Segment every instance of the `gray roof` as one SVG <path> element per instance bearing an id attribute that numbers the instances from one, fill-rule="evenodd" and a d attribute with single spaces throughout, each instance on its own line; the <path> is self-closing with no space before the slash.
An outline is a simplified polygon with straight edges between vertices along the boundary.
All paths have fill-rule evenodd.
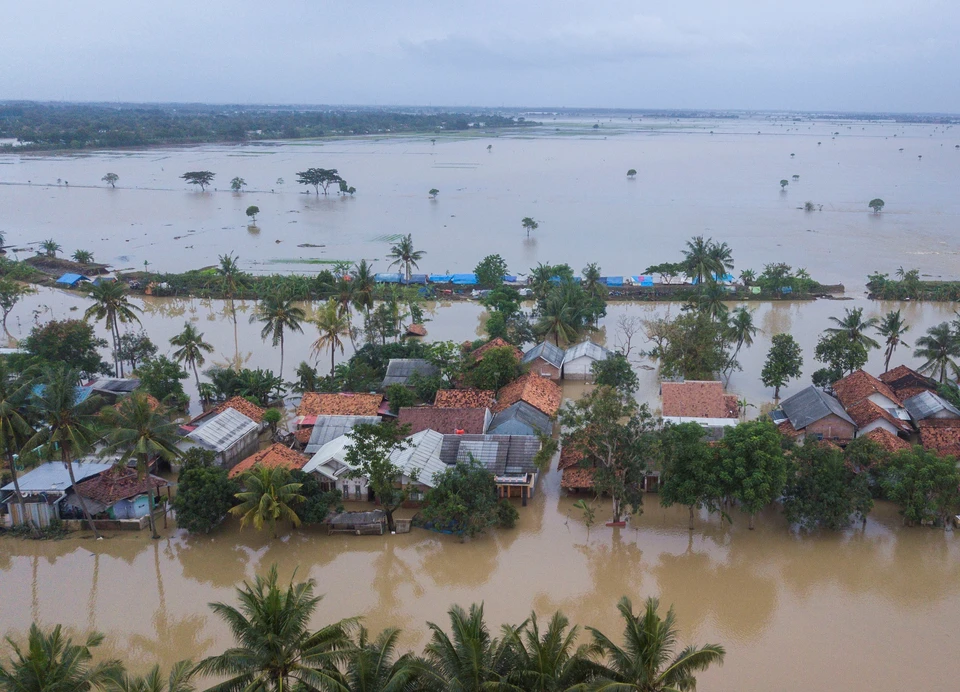
<path id="1" fill-rule="evenodd" d="M 99 391 L 120 394 L 131 393 L 140 386 L 140 380 L 135 378 L 125 378 L 121 379 L 109 378 L 102 378 L 93 382 L 88 385 L 95 391 Z"/>
<path id="2" fill-rule="evenodd" d="M 359 424 L 378 424 L 382 421 L 379 416 L 320 415 L 316 417 L 316 422 L 312 430 L 310 439 L 304 450 L 306 454 L 314 454 L 318 451 L 328 442 L 347 433 Z"/>
<path id="3" fill-rule="evenodd" d="M 241 440 L 248 434 L 259 430 L 259 425 L 248 417 L 232 408 L 228 408 L 206 421 L 193 431 L 188 433 L 187 437 L 219 453 L 228 449 Z"/>
<path id="4" fill-rule="evenodd" d="M 439 369 L 429 361 L 422 359 L 391 359 L 388 364 L 385 377 L 382 384 L 383 389 L 392 384 L 401 384 L 406 385 L 409 379 L 414 373 L 418 373 L 425 377 L 428 377 L 439 374 Z"/>
<path id="5" fill-rule="evenodd" d="M 488 433 L 504 435 L 534 435 L 537 430 L 546 435 L 552 434 L 553 425 L 551 419 L 543 412 L 526 402 L 520 401 L 506 408 L 495 415 L 488 429 Z"/>
<path id="6" fill-rule="evenodd" d="M 564 359 L 565 352 L 555 345 L 545 341 L 538 344 L 525 353 L 520 362 L 527 364 L 539 358 L 543 359 L 548 363 L 558 368 L 562 366 Z"/>
<path id="7" fill-rule="evenodd" d="M 488 435 L 444 435 L 440 455 L 443 462 L 449 465 L 468 459 L 470 454 L 496 476 L 518 476 L 537 471 L 532 460 L 540 449 L 540 443 L 538 437 L 526 435 Z"/>
<path id="8" fill-rule="evenodd" d="M 918 421 L 931 417 L 944 410 L 949 412 L 960 418 L 960 411 L 955 407 L 935 393 L 928 391 L 924 391 L 904 401 L 904 405 L 913 420 Z"/>
<path id="9" fill-rule="evenodd" d="M 855 423 L 846 412 L 838 400 L 819 389 L 811 385 L 783 401 L 781 407 L 795 429 L 800 430 L 815 422 L 833 414 L 848 422 L 856 427 Z"/>
<path id="10" fill-rule="evenodd" d="M 403 469 L 403 475 L 409 478 L 414 470 L 418 472 L 417 483 L 434 488 L 434 476 L 446 470 L 446 466 L 439 456 L 444 436 L 432 430 L 425 430 L 406 438 L 410 446 L 403 450 L 391 454 L 391 462 Z"/>
<path id="11" fill-rule="evenodd" d="M 24 493 L 57 492 L 66 492 L 71 486 L 68 470 L 62 462 L 47 462 L 18 477 L 20 489 Z M 83 461 L 73 463 L 74 477 L 78 483 L 83 480 L 97 475 L 111 468 L 114 464 L 110 461 L 98 462 Z M 16 490 L 12 482 L 0 488 L 4 492 Z"/>
<path id="12" fill-rule="evenodd" d="M 385 520 L 386 515 L 383 510 L 376 509 L 368 512 L 344 512 L 336 514 L 330 517 L 329 524 L 333 526 L 358 526 L 368 524 L 380 523 Z"/>
<path id="13" fill-rule="evenodd" d="M 603 347 L 588 340 L 572 346 L 567 349 L 564 355 L 563 364 L 585 356 L 597 361 L 604 360 L 609 356 L 610 352 Z"/>

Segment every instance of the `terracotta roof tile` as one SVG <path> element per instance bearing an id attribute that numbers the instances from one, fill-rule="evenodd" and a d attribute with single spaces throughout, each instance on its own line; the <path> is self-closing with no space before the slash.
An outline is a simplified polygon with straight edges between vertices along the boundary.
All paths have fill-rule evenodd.
<path id="1" fill-rule="evenodd" d="M 502 388 L 498 393 L 497 402 L 493 410 L 494 414 L 501 411 L 518 401 L 525 401 L 551 417 L 556 416 L 562 401 L 562 390 L 558 385 L 549 379 L 533 373 L 529 373 Z"/>
<path id="2" fill-rule="evenodd" d="M 863 428 L 879 419 L 883 419 L 901 431 L 908 433 L 912 432 L 912 427 L 905 421 L 901 420 L 894 416 L 885 409 L 868 399 L 863 399 L 857 403 L 846 408 L 847 413 L 854 421 L 858 428 Z"/>
<path id="3" fill-rule="evenodd" d="M 214 414 L 219 414 L 228 408 L 232 408 L 258 423 L 262 422 L 264 413 L 263 409 L 240 396 L 235 396 L 220 404 L 213 409 Z"/>
<path id="4" fill-rule="evenodd" d="M 863 437 L 876 443 L 888 452 L 893 453 L 911 449 L 910 443 L 884 429 L 876 428 L 868 433 Z"/>
<path id="5" fill-rule="evenodd" d="M 494 391 L 490 390 L 466 389 L 461 389 L 449 390 L 438 390 L 434 403 L 435 408 L 475 408 L 492 407 L 495 401 Z"/>
<path id="6" fill-rule="evenodd" d="M 146 392 L 144 395 L 147 401 L 151 411 L 155 411 L 161 406 L 161 402 L 153 396 Z M 123 405 L 125 399 L 121 398 L 113 407 L 115 409 L 120 410 Z"/>
<path id="7" fill-rule="evenodd" d="M 427 331 L 423 324 L 410 324 L 406 330 L 406 334 L 409 336 L 423 337 L 427 335 Z"/>
<path id="8" fill-rule="evenodd" d="M 927 419 L 919 422 L 920 442 L 925 449 L 931 450 L 945 456 L 955 456 L 960 457 L 960 420 L 954 419 Z"/>
<path id="9" fill-rule="evenodd" d="M 229 470 L 228 477 L 234 478 L 256 466 L 268 468 L 282 467 L 290 470 L 301 469 L 310 458 L 276 442 L 269 447 L 246 458 Z"/>
<path id="10" fill-rule="evenodd" d="M 777 425 L 779 432 L 784 435 L 795 438 L 803 435 L 802 431 L 796 430 L 789 419 L 788 419 Z"/>
<path id="11" fill-rule="evenodd" d="M 170 485 L 167 481 L 156 476 L 150 475 L 145 478 L 140 478 L 134 469 L 114 467 L 91 479 L 79 483 L 76 487 L 78 493 L 103 505 L 109 507 L 122 500 L 134 497 L 147 492 L 149 488 L 158 488 Z"/>
<path id="12" fill-rule="evenodd" d="M 558 470 L 562 470 L 576 466 L 580 463 L 584 455 L 577 447 L 571 444 L 562 446 L 558 463 Z"/>
<path id="13" fill-rule="evenodd" d="M 323 393 L 310 392 L 304 393 L 296 414 L 301 416 L 310 415 L 341 415 L 376 416 L 383 399 L 383 394 L 353 393 Z"/>
<path id="14" fill-rule="evenodd" d="M 303 445 L 305 445 L 309 443 L 313 430 L 313 426 L 308 426 L 306 427 L 302 427 L 295 431 L 294 436 L 297 442 Z"/>
<path id="15" fill-rule="evenodd" d="M 496 337 L 485 344 L 472 351 L 471 355 L 475 362 L 480 362 L 487 351 L 497 348 L 509 348 L 513 350 L 516 356 L 518 361 L 523 357 L 523 352 L 517 347 L 507 342 L 500 337 Z"/>
<path id="16" fill-rule="evenodd" d="M 561 481 L 561 487 L 568 489 L 587 489 L 593 487 L 594 481 L 595 468 L 580 468 L 572 467 L 563 470 Z"/>
<path id="17" fill-rule="evenodd" d="M 427 429 L 444 434 L 455 434 L 459 431 L 464 434 L 481 434 L 485 433 L 486 408 L 439 408 L 431 406 L 401 408 L 399 412 L 398 424 L 411 426 L 410 435 Z"/>
<path id="18" fill-rule="evenodd" d="M 903 401 L 925 391 L 937 392 L 937 383 L 931 379 L 906 366 L 901 365 L 881 375 L 879 379 L 890 387 Z"/>
<path id="19" fill-rule="evenodd" d="M 736 396 L 724 394 L 722 382 L 716 381 L 691 381 L 680 382 L 662 382 L 661 389 L 663 402 L 662 411 L 664 416 L 711 418 L 735 418 L 739 415 Z"/>
<path id="20" fill-rule="evenodd" d="M 903 402 L 890 387 L 877 378 L 862 370 L 858 370 L 853 373 L 834 383 L 833 388 L 837 398 L 846 409 L 860 402 L 876 392 L 899 405 Z"/>

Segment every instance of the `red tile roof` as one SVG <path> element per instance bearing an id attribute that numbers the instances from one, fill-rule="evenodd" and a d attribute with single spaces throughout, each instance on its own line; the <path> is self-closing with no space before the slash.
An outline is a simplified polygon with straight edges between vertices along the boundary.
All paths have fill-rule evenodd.
<path id="1" fill-rule="evenodd" d="M 297 442 L 303 445 L 308 444 L 310 439 L 312 435 L 313 429 L 312 427 L 302 427 L 295 431 L 294 436 Z"/>
<path id="2" fill-rule="evenodd" d="M 265 410 L 240 396 L 235 396 L 220 404 L 213 409 L 214 414 L 219 414 L 228 408 L 232 408 L 258 423 L 262 422 L 264 411 Z"/>
<path id="3" fill-rule="evenodd" d="M 796 430 L 790 420 L 786 420 L 776 426 L 781 434 L 794 438 L 803 436 L 803 432 Z"/>
<path id="4" fill-rule="evenodd" d="M 857 403 L 846 408 L 847 413 L 854 421 L 858 428 L 863 428 L 879 419 L 883 419 L 892 425 L 897 429 L 907 433 L 912 433 L 912 427 L 905 421 L 899 419 L 880 406 L 868 399 L 863 399 Z"/>
<path id="5" fill-rule="evenodd" d="M 737 418 L 739 414 L 736 396 L 724 395 L 722 382 L 716 381 L 691 381 L 680 382 L 662 382 L 661 387 L 663 403 L 662 410 L 663 416 L 711 418 Z"/>
<path id="6" fill-rule="evenodd" d="M 471 355 L 475 362 L 480 362 L 487 351 L 497 348 L 508 348 L 512 349 L 516 356 L 518 361 L 523 357 L 523 352 L 517 347 L 507 342 L 500 337 L 496 337 L 485 344 L 472 351 Z"/>
<path id="7" fill-rule="evenodd" d="M 454 390 L 439 390 L 436 395 L 434 406 L 438 408 L 474 408 L 491 407 L 495 404 L 494 391 L 490 390 L 466 389 L 456 389 Z"/>
<path id="8" fill-rule="evenodd" d="M 234 478 L 251 469 L 255 466 L 270 468 L 281 467 L 290 470 L 299 469 L 303 467 L 310 457 L 300 454 L 282 444 L 276 443 L 269 447 L 246 458 L 229 470 L 228 477 Z"/>
<path id="9" fill-rule="evenodd" d="M 376 416 L 383 399 L 383 394 L 355 393 L 323 393 L 310 392 L 304 393 L 297 411 L 297 415 L 339 415 Z"/>
<path id="10" fill-rule="evenodd" d="M 934 451 L 945 456 L 955 456 L 960 457 L 960 420 L 954 419 L 927 419 L 919 422 L 920 440 L 922 446 L 926 449 Z"/>
<path id="11" fill-rule="evenodd" d="M 593 477 L 596 472 L 596 468 L 581 468 L 571 467 L 563 470 L 561 481 L 561 488 L 572 489 L 588 489 L 593 487 L 594 483 Z"/>
<path id="12" fill-rule="evenodd" d="M 411 425 L 410 435 L 428 429 L 444 434 L 455 434 L 459 432 L 463 434 L 481 434 L 485 432 L 484 426 L 487 408 L 439 408 L 432 406 L 400 408 L 398 419 L 399 425 Z"/>
<path id="13" fill-rule="evenodd" d="M 533 373 L 529 373 L 502 388 L 498 393 L 497 402 L 493 409 L 494 414 L 519 401 L 524 401 L 552 417 L 556 415 L 562 402 L 562 390 L 558 385 L 549 379 Z"/>
<path id="14" fill-rule="evenodd" d="M 886 384 L 904 401 L 924 391 L 937 392 L 937 383 L 933 380 L 904 365 L 901 365 L 881 375 L 879 379 Z"/>
<path id="15" fill-rule="evenodd" d="M 567 444 L 562 447 L 558 463 L 558 470 L 562 470 L 576 466 L 580 463 L 584 455 L 574 444 Z"/>
<path id="16" fill-rule="evenodd" d="M 427 331 L 423 324 L 410 324 L 406 330 L 406 334 L 410 336 L 423 337 L 427 335 Z"/>
<path id="17" fill-rule="evenodd" d="M 853 373 L 834 383 L 833 389 L 838 399 L 848 412 L 850 407 L 866 399 L 874 393 L 878 393 L 887 398 L 899 406 L 902 402 L 890 387 L 877 378 L 862 370 L 858 370 Z"/>
<path id="18" fill-rule="evenodd" d="M 151 488 L 158 488 L 170 485 L 167 481 L 156 476 L 150 475 L 141 479 L 135 469 L 114 467 L 91 479 L 79 483 L 76 487 L 78 493 L 103 505 L 109 507 L 120 501 L 145 493 Z"/>
<path id="19" fill-rule="evenodd" d="M 888 452 L 893 453 L 911 449 L 910 443 L 882 428 L 876 428 L 865 435 L 864 438 L 869 439 L 876 443 Z"/>

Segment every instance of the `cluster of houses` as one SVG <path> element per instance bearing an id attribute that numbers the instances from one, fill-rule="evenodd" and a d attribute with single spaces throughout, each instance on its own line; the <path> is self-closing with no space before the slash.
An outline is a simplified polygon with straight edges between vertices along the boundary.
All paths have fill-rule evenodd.
<path id="1" fill-rule="evenodd" d="M 908 449 L 915 443 L 938 454 L 960 456 L 960 410 L 940 395 L 938 382 L 902 365 L 876 377 L 862 370 L 858 370 L 838 381 L 826 390 L 811 386 L 784 400 L 771 416 L 783 434 L 800 439 L 811 437 L 842 446 L 857 438 L 868 437 L 890 452 Z"/>

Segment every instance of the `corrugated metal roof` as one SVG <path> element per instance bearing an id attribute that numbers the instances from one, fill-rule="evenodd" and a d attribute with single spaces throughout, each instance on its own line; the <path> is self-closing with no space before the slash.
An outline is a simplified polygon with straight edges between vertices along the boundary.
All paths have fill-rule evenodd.
<path id="1" fill-rule="evenodd" d="M 331 415 L 327 416 L 316 416 L 310 439 L 304 450 L 306 454 L 314 454 L 318 451 L 328 442 L 347 433 L 359 424 L 378 424 L 382 421 L 379 416 L 362 416 Z"/>
<path id="2" fill-rule="evenodd" d="M 34 493 L 52 491 L 64 492 L 71 486 L 68 468 L 61 462 L 47 462 L 18 477 L 20 489 L 24 493 Z M 113 462 L 97 462 L 84 461 L 73 463 L 74 477 L 78 483 L 83 480 L 99 474 L 113 467 Z M 12 482 L 0 488 L 4 492 L 16 490 Z"/>
<path id="3" fill-rule="evenodd" d="M 521 401 L 512 405 L 495 415 L 488 429 L 489 434 L 524 435 L 533 435 L 536 429 L 547 436 L 552 432 L 553 426 L 551 419 L 544 413 L 535 407 L 525 402 Z"/>
<path id="4" fill-rule="evenodd" d="M 418 373 L 425 377 L 429 377 L 434 375 L 439 374 L 439 369 L 432 363 L 424 359 L 391 359 L 388 364 L 386 374 L 382 384 L 384 388 L 392 384 L 407 384 L 408 380 L 414 373 Z"/>
<path id="5" fill-rule="evenodd" d="M 904 401 L 904 406 L 915 421 L 920 421 L 935 415 L 940 412 L 945 410 L 960 418 L 960 411 L 948 402 L 935 393 L 928 391 L 924 391 Z"/>
<path id="6" fill-rule="evenodd" d="M 563 362 L 565 364 L 574 360 L 585 356 L 598 361 L 606 359 L 609 355 L 609 351 L 603 347 L 588 340 L 572 346 L 567 349 L 564 355 Z"/>
<path id="7" fill-rule="evenodd" d="M 204 445 L 219 453 L 227 450 L 248 434 L 259 429 L 258 424 L 248 417 L 232 408 L 228 408 L 202 424 L 192 432 L 188 433 L 187 437 Z"/>
<path id="8" fill-rule="evenodd" d="M 529 363 L 539 358 L 543 358 L 548 363 L 558 368 L 562 366 L 564 360 L 565 352 L 555 345 L 548 342 L 541 342 L 525 353 L 522 359 L 522 363 Z"/>
<path id="9" fill-rule="evenodd" d="M 831 414 L 835 415 L 855 426 L 854 422 L 843 408 L 838 400 L 819 389 L 811 385 L 785 400 L 781 403 L 781 407 L 795 429 L 800 430 L 817 421 Z"/>
<path id="10" fill-rule="evenodd" d="M 533 472 L 537 470 L 532 460 L 541 447 L 538 437 L 525 435 L 488 435 L 445 435 L 440 453 L 441 459 L 445 464 L 452 465 L 458 460 L 461 444 L 476 442 L 497 442 L 497 446 L 471 445 L 467 448 L 473 453 L 474 458 L 495 475 L 518 475 Z"/>
<path id="11" fill-rule="evenodd" d="M 135 378 L 113 379 L 115 378 L 103 378 L 94 381 L 88 384 L 90 388 L 96 391 L 103 391 L 115 393 L 128 393 L 132 392 L 140 386 L 140 380 Z"/>

